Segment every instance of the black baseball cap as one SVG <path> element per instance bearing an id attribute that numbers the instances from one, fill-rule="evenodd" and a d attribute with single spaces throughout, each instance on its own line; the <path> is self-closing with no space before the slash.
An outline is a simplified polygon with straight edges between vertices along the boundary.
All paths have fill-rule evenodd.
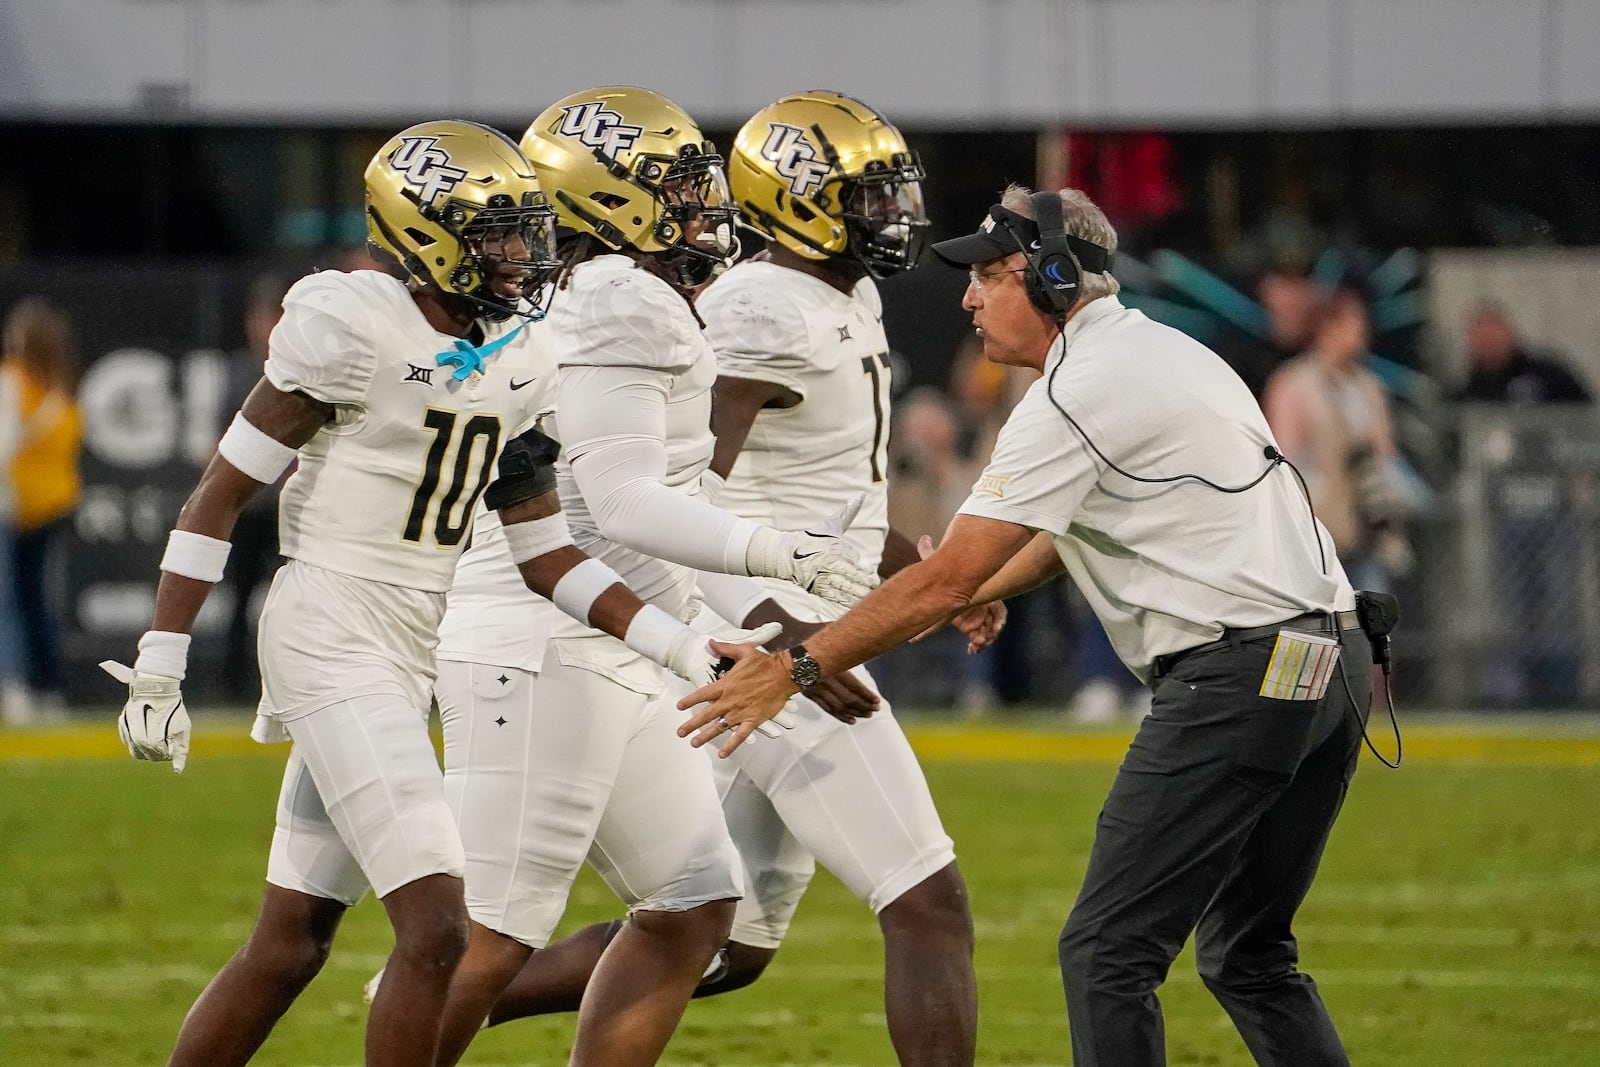
<path id="1" fill-rule="evenodd" d="M 1036 253 L 1040 247 L 1039 228 L 1033 220 L 996 204 L 989 211 L 977 233 L 935 243 L 932 247 L 935 254 L 948 265 L 965 269 L 977 263 L 993 261 L 1018 252 Z"/>
<path id="2" fill-rule="evenodd" d="M 1040 252 L 1040 230 L 1033 220 L 997 204 L 992 206 L 977 233 L 936 243 L 932 247 L 935 254 L 948 265 L 965 269 L 975 264 L 997 260 L 1018 252 L 1033 256 Z M 1064 235 L 1068 246 L 1084 271 L 1100 273 L 1111 269 L 1113 254 L 1106 248 L 1071 233 Z"/>

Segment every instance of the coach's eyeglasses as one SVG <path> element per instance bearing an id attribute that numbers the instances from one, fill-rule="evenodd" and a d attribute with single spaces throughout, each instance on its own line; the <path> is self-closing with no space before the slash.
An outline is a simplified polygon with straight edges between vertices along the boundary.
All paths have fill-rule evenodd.
<path id="1" fill-rule="evenodd" d="M 1009 274 L 1026 272 L 1029 268 L 1025 267 L 1015 269 L 986 272 L 981 272 L 975 269 L 969 270 L 969 284 L 983 292 L 985 280 Z"/>

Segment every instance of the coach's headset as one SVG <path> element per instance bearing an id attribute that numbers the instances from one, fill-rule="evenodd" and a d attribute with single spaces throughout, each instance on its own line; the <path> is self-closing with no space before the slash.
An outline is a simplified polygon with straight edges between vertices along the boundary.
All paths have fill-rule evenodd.
<path id="1" fill-rule="evenodd" d="M 1038 233 L 1037 244 L 1031 248 L 1026 235 L 1018 231 L 1005 211 L 993 210 L 990 217 L 1009 234 L 1026 259 L 1024 279 L 1029 300 L 1035 308 L 1052 317 L 1065 346 L 1064 323 L 1080 298 L 1084 272 L 1103 273 L 1111 269 L 1115 254 L 1104 247 L 1073 234 L 1066 233 L 1060 196 L 1052 191 L 1033 192 L 1030 201 Z M 1274 446 L 1267 445 L 1263 451 L 1269 465 L 1254 479 L 1241 486 L 1223 486 L 1195 473 L 1151 478 L 1130 473 L 1111 460 L 1055 398 L 1054 379 L 1064 360 L 1059 360 L 1051 370 L 1046 394 L 1055 408 L 1092 451 L 1110 469 L 1128 480 L 1146 484 L 1163 484 L 1192 480 L 1221 493 L 1236 494 L 1254 488 L 1281 463 L 1294 467 Z M 1326 554 L 1313 521 L 1324 574 L 1327 570 Z"/>
<path id="2" fill-rule="evenodd" d="M 991 210 L 991 218 L 1010 235 L 1025 258 L 1024 279 L 1028 298 L 1033 306 L 1054 319 L 1065 355 L 1065 322 L 1081 297 L 1083 274 L 1109 272 L 1115 259 L 1113 251 L 1066 231 L 1060 195 L 1052 191 L 1038 191 L 1029 196 L 1038 242 L 1032 246 L 1003 210 Z M 1299 483 L 1306 500 L 1323 574 L 1327 574 L 1327 558 L 1308 488 L 1298 468 L 1272 444 L 1262 450 L 1268 466 L 1250 482 L 1237 486 L 1223 486 L 1195 473 L 1150 478 L 1130 473 L 1111 460 L 1055 397 L 1054 380 L 1065 358 L 1052 367 L 1045 392 L 1052 405 L 1101 462 L 1125 479 L 1144 484 L 1165 484 L 1191 480 L 1219 492 L 1238 495 L 1259 485 L 1278 465 L 1288 465 Z M 1366 735 L 1364 719 L 1361 723 L 1363 738 L 1374 755 L 1388 767 L 1398 767 L 1403 754 L 1390 689 L 1390 633 L 1398 620 L 1397 599 L 1390 594 L 1358 591 L 1356 609 L 1360 625 L 1370 640 L 1374 664 L 1383 667 L 1386 698 L 1397 747 L 1393 764 L 1378 752 Z M 1353 708 L 1356 704 L 1341 656 L 1339 662 L 1341 679 Z M 1337 623 L 1330 612 L 1330 629 L 1337 633 Z"/>

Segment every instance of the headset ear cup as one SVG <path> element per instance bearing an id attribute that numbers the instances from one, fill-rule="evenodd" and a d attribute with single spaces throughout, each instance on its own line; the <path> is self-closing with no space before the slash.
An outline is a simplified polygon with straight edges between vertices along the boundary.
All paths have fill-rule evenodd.
<path id="1" fill-rule="evenodd" d="M 1030 269 L 1028 275 L 1030 297 L 1040 310 L 1061 320 L 1070 313 L 1081 292 L 1082 270 L 1069 245 L 1062 217 L 1062 207 L 1058 192 L 1038 191 L 1030 197 L 1039 236 L 1034 253 L 1024 249 Z"/>
<path id="2" fill-rule="evenodd" d="M 1062 252 L 1049 252 L 1036 259 L 1036 270 L 1030 274 L 1040 287 L 1049 306 L 1045 309 L 1059 315 L 1066 314 L 1078 300 L 1081 290 L 1082 272 L 1075 258 L 1069 250 Z"/>
<path id="3" fill-rule="evenodd" d="M 1024 275 L 1027 294 L 1032 305 L 1038 310 L 1046 314 L 1057 315 L 1061 313 L 1052 298 L 1053 294 L 1045 284 L 1042 275 L 1036 266 L 1036 262 L 1030 255 L 1028 268 Z"/>

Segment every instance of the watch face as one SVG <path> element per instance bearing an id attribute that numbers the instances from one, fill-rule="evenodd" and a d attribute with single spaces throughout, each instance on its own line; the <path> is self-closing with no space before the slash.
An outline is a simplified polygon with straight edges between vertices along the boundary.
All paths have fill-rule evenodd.
<path id="1" fill-rule="evenodd" d="M 803 689 L 807 689 L 819 683 L 821 679 L 821 670 L 820 665 L 806 653 L 802 652 L 794 661 L 791 670 L 791 678 L 797 686 Z"/>

